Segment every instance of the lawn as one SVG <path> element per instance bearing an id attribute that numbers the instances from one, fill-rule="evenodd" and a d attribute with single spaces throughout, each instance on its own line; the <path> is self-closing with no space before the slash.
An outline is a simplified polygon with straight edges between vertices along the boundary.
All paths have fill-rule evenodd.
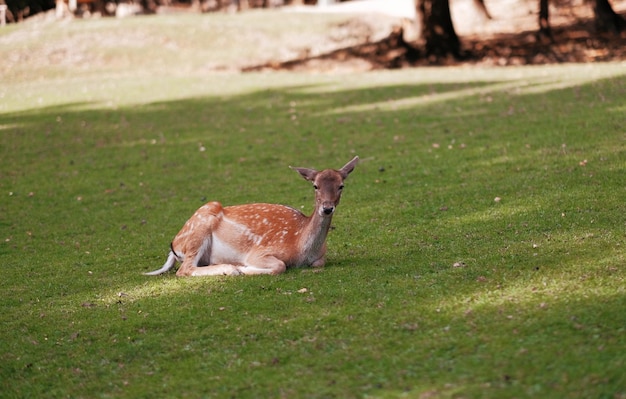
<path id="1" fill-rule="evenodd" d="M 1 398 L 206 398 L 353 398 L 626 398 L 626 116 L 626 69 L 623 63 L 504 68 L 461 67 L 412 69 L 353 74 L 237 73 L 208 71 L 203 65 L 222 62 L 222 55 L 186 49 L 187 69 L 151 48 L 118 47 L 112 57 L 107 42 L 74 51 L 70 43 L 85 43 L 97 32 L 140 37 L 181 23 L 179 42 L 192 37 L 194 23 L 203 29 L 237 23 L 237 16 L 166 16 L 9 27 L 1 36 L 0 69 L 0 234 L 1 289 L 0 392 Z M 280 203 L 312 211 L 312 188 L 287 166 L 340 167 L 356 154 L 362 160 L 348 180 L 328 240 L 328 261 L 324 270 L 293 269 L 280 276 L 205 278 L 148 277 L 141 274 L 163 265 L 171 240 L 188 217 L 207 200 L 218 200 L 227 205 L 254 202 Z M 92 69 L 70 57 L 51 65 L 41 64 L 38 37 L 78 58 L 102 55 Z M 245 29 L 274 33 L 266 17 L 250 14 Z M 296 25 L 305 17 L 268 14 Z M 325 27 L 317 15 L 311 30 Z"/>

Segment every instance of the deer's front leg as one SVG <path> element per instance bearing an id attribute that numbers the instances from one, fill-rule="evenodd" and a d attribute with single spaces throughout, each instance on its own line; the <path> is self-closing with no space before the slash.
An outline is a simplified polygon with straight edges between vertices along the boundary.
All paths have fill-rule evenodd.
<path id="1" fill-rule="evenodd" d="M 315 268 L 320 268 L 324 266 L 326 261 L 325 256 L 323 256 L 313 262 L 312 262 L 311 266 Z"/>

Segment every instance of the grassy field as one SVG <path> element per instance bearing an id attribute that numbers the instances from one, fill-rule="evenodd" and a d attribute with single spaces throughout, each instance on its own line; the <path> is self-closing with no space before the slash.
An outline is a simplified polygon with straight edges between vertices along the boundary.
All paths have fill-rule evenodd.
<path id="1" fill-rule="evenodd" d="M 626 69 L 624 64 L 567 65 L 519 68 L 430 68 L 345 75 L 208 73 L 201 65 L 224 62 L 222 56 L 199 50 L 206 42 L 193 42 L 193 26 L 237 25 L 237 16 L 176 16 L 12 26 L 0 33 L 0 80 L 0 236 L 1 288 L 0 391 L 1 398 L 224 398 L 396 398 L 626 398 L 626 116 Z M 297 269 L 272 277 L 178 279 L 173 274 L 152 278 L 140 274 L 163 265 L 171 239 L 194 210 L 210 199 L 224 203 L 277 202 L 312 211 L 311 187 L 286 166 L 339 167 L 356 154 L 363 159 L 349 179 L 328 240 L 328 265 L 322 270 Z M 93 69 L 61 57 L 59 64 L 41 64 L 41 53 L 29 49 L 68 48 L 113 30 L 119 37 L 141 37 L 180 24 L 180 41 L 199 48 L 185 51 L 190 67 L 179 69 L 173 59 L 161 60 L 154 48 L 118 47 L 119 57 L 101 57 Z M 76 52 L 85 58 L 108 54 L 107 42 L 92 41 L 91 47 Z M 268 31 L 267 16 L 246 18 L 246 30 Z M 267 14 L 291 26 L 304 17 Z M 33 38 L 47 38 L 47 48 Z"/>

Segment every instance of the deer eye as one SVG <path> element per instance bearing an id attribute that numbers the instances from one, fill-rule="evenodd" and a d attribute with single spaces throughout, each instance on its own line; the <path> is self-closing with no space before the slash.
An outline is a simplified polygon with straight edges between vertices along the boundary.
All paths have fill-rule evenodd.
<path id="1" fill-rule="evenodd" d="M 339 191 L 343 190 L 344 186 L 343 184 L 339 186 Z"/>
<path id="2" fill-rule="evenodd" d="M 315 184 L 313 184 L 314 189 L 317 190 L 318 190 L 319 187 Z"/>

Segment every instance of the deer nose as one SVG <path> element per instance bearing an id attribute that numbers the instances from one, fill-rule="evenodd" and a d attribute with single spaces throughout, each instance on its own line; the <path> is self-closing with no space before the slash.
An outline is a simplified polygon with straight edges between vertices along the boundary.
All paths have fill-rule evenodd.
<path id="1" fill-rule="evenodd" d="M 329 215 L 333 213 L 335 208 L 334 206 L 323 206 L 323 210 L 324 214 Z"/>

